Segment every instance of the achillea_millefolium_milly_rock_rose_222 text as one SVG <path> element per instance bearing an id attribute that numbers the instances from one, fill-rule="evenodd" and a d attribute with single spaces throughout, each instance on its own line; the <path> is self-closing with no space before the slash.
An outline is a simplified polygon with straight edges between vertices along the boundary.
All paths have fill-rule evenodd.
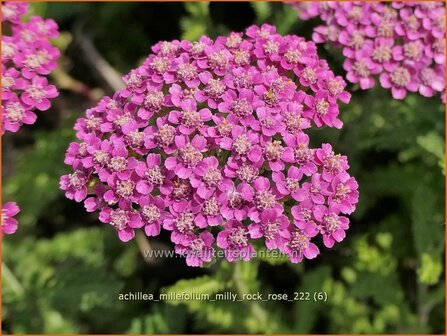
<path id="1" fill-rule="evenodd" d="M 61 177 L 60 186 L 68 198 L 83 203 L 88 212 L 98 211 L 100 221 L 113 227 L 122 241 L 133 240 L 136 230 L 142 229 L 150 237 L 159 235 L 162 230 L 170 231 L 175 250 L 185 256 L 187 265 L 199 267 L 213 258 L 213 250 L 222 249 L 227 260 L 249 260 L 254 254 L 256 246 L 265 244 L 267 249 L 278 249 L 295 262 L 316 257 L 320 252 L 314 240 L 320 235 L 325 246 L 330 247 L 344 239 L 349 223 L 347 216 L 352 213 L 358 200 L 357 181 L 347 173 L 349 167 L 347 157 L 334 152 L 330 143 L 313 149 L 305 129 L 324 126 L 341 128 L 338 102 L 348 103 L 350 99 L 344 80 L 331 71 L 326 61 L 318 57 L 315 44 L 295 35 L 280 36 L 274 26 L 266 25 L 248 27 L 245 33 L 233 33 L 213 39 L 203 36 L 196 42 L 174 40 L 158 42 L 143 64 L 124 77 L 127 86 L 110 97 L 105 97 L 94 107 L 87 110 L 74 126 L 78 141 L 71 143 L 66 153 L 65 162 L 73 168 L 72 172 Z"/>
<path id="2" fill-rule="evenodd" d="M 58 96 L 58 92 L 55 86 L 48 83 L 47 77 L 57 66 L 56 62 L 60 55 L 59 50 L 51 45 L 50 39 L 58 37 L 58 26 L 51 18 L 46 20 L 38 16 L 32 16 L 28 21 L 24 22 L 24 16 L 28 13 L 29 5 L 24 2 L 2 2 L 1 8 L 2 20 L 2 40 L 1 44 L 2 72 L 2 93 L 1 98 L 2 120 L 2 135 L 6 132 L 17 132 L 23 124 L 34 124 L 38 116 L 33 112 L 49 110 L 51 104 L 50 100 Z M 7 202 L 2 207 L 2 233 L 11 234 L 17 230 L 18 222 L 13 218 L 20 210 L 16 202 Z"/>
<path id="3" fill-rule="evenodd" d="M 408 92 L 417 92 L 423 96 L 430 97 L 439 94 L 445 103 L 445 38 L 446 30 L 445 3 L 441 1 L 422 1 L 418 2 L 404 1 L 382 2 L 353 2 L 315 1 L 292 4 L 298 9 L 300 18 L 306 20 L 317 17 L 324 21 L 324 25 L 319 25 L 314 29 L 313 40 L 318 43 L 331 43 L 334 47 L 342 49 L 343 54 L 346 58 L 343 65 L 347 73 L 346 77 L 348 81 L 359 84 L 361 89 L 369 89 L 373 87 L 378 79 L 382 88 L 390 89 L 394 99 L 404 99 Z"/>

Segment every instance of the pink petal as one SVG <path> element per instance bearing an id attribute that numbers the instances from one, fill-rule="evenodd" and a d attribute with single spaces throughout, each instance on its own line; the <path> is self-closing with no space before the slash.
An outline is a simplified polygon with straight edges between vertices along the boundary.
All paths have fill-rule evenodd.
<path id="1" fill-rule="evenodd" d="M 126 229 L 118 231 L 118 235 L 120 240 L 124 242 L 128 242 L 130 240 L 134 238 L 135 234 L 135 232 L 131 229 Z"/>

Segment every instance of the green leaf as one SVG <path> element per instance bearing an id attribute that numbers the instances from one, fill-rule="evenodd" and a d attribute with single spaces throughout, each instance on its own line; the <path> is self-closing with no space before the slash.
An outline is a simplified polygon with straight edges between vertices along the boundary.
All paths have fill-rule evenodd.
<path id="1" fill-rule="evenodd" d="M 206 275 L 193 279 L 185 280 L 181 280 L 172 286 L 162 288 L 161 292 L 165 294 L 174 293 L 208 294 L 212 294 L 218 292 L 225 287 L 222 282 L 210 276 Z M 172 300 L 168 303 L 175 305 L 186 302 L 178 300 Z"/>
<path id="2" fill-rule="evenodd" d="M 441 207 L 437 205 L 441 202 L 437 197 L 437 193 L 433 192 L 439 187 L 433 185 L 430 177 L 423 179 L 419 178 L 421 183 L 419 183 L 414 191 L 414 194 L 412 198 L 412 225 L 414 236 L 415 245 L 419 255 L 422 255 L 428 252 L 431 253 L 440 253 L 443 247 L 444 241 L 444 228 L 445 230 L 443 215 Z"/>
<path id="3" fill-rule="evenodd" d="M 65 316 L 60 312 L 49 307 L 44 310 L 43 320 L 44 324 L 44 334 L 54 334 L 71 333 L 76 334 L 81 332 L 79 326 L 75 325 L 74 321 L 69 318 Z"/>
<path id="4" fill-rule="evenodd" d="M 19 160 L 14 175 L 6 181 L 4 192 L 8 195 L 13 194 L 15 200 L 21 205 L 20 221 L 23 226 L 29 226 L 35 222 L 42 212 L 46 211 L 49 204 L 58 197 L 63 195 L 59 187 L 59 179 L 68 169 L 63 160 L 67 147 L 73 136 L 73 131 L 61 129 L 50 132 L 40 132 L 36 134 L 36 142 L 32 150 L 21 150 Z"/>
<path id="5" fill-rule="evenodd" d="M 133 244 L 132 245 L 128 245 L 124 252 L 114 263 L 114 267 L 117 273 L 123 276 L 131 276 L 136 271 L 137 267 L 138 253 L 137 245 Z"/>
<path id="6" fill-rule="evenodd" d="M 50 299 L 54 307 L 59 311 L 71 315 L 80 312 L 86 313 L 93 310 L 118 309 L 121 305 L 118 300 L 118 296 L 122 283 L 111 273 L 106 272 L 104 268 L 93 268 L 82 265 L 76 265 L 69 268 L 59 267 L 57 275 L 48 289 L 47 295 Z"/>
<path id="7" fill-rule="evenodd" d="M 66 50 L 69 46 L 71 43 L 73 38 L 71 33 L 67 32 L 61 32 L 57 38 L 53 40 L 52 39 L 52 44 L 62 52 L 66 51 Z"/>
<path id="8" fill-rule="evenodd" d="M 441 135 L 433 131 L 431 131 L 424 135 L 421 135 L 416 138 L 416 142 L 425 150 L 429 153 L 433 154 L 439 161 L 439 166 L 443 168 L 444 175 L 445 173 L 445 147 L 444 140 Z"/>
<path id="9" fill-rule="evenodd" d="M 189 18 L 185 18 L 181 19 L 180 24 L 182 28 L 183 34 L 182 33 L 182 38 L 187 40 L 194 41 L 198 40 L 201 36 L 205 34 L 207 29 L 207 25 L 206 22 L 198 21 L 193 20 Z"/>
<path id="10" fill-rule="evenodd" d="M 271 4 L 268 2 L 251 2 L 250 4 L 255 12 L 257 19 L 258 24 L 260 24 L 266 21 L 271 14 L 272 10 L 271 9 Z"/>
<path id="11" fill-rule="evenodd" d="M 316 302 L 312 300 L 310 301 L 296 301 L 294 305 L 296 320 L 293 330 L 296 333 L 310 333 L 314 324 L 318 317 L 317 312 L 322 309 L 322 305 L 326 305 L 328 303 L 320 302 Z M 307 271 L 303 276 L 301 285 L 297 288 L 296 292 L 310 292 L 310 293 L 323 291 L 323 285 L 330 275 L 330 269 L 326 266 L 322 266 L 313 271 Z"/>
<path id="12" fill-rule="evenodd" d="M 205 17 L 209 15 L 209 3 L 205 2 L 185 2 L 184 5 L 186 9 L 192 16 L 197 17 Z"/>
<path id="13" fill-rule="evenodd" d="M 282 7 L 280 12 L 275 16 L 274 23 L 277 28 L 278 33 L 284 35 L 290 33 L 291 31 L 292 26 L 297 23 L 298 14 L 297 12 L 293 7 L 289 6 L 287 6 Z"/>
<path id="14" fill-rule="evenodd" d="M 433 285 L 439 282 L 441 275 L 443 271 L 443 264 L 438 256 L 435 256 L 427 253 L 423 253 L 421 257 L 421 263 L 417 271 L 419 279 L 421 283 L 429 285 Z"/>
<path id="15" fill-rule="evenodd" d="M 440 135 L 433 131 L 431 131 L 427 133 L 428 134 L 418 136 L 416 140 L 418 144 L 430 153 L 434 155 L 438 158 L 440 159 L 444 158 L 445 152 L 445 147 L 443 138 Z"/>
<path id="16" fill-rule="evenodd" d="M 258 251 L 257 259 L 261 261 L 269 264 L 273 266 L 283 264 L 289 262 L 289 260 L 287 256 L 279 253 L 279 250 L 273 250 L 274 251 L 269 250 L 268 251 L 266 247 L 257 247 L 257 253 Z M 276 251 L 278 252 L 277 255 L 276 253 L 275 255 Z"/>
<path id="17" fill-rule="evenodd" d="M 395 275 L 396 274 L 385 275 L 379 273 L 365 272 L 357 272 L 357 280 L 352 286 L 350 295 L 354 296 L 365 301 L 369 298 L 373 298 L 377 304 L 384 305 L 388 303 L 398 303 L 402 301 L 404 294 Z"/>
<path id="18" fill-rule="evenodd" d="M 249 262 L 238 262 L 234 264 L 233 281 L 236 287 L 240 294 L 253 293 L 259 289 L 258 272 L 258 268 L 259 264 L 255 261 Z"/>
<path id="19" fill-rule="evenodd" d="M 33 2 L 31 3 L 30 4 L 30 13 L 32 13 L 32 15 L 38 16 L 45 17 L 46 12 L 47 8 L 47 3 L 43 2 Z"/>
<path id="20" fill-rule="evenodd" d="M 163 304 L 154 306 L 150 314 L 140 317 L 134 318 L 129 329 L 126 333 L 129 334 L 154 334 L 177 333 L 182 333 L 186 322 L 186 317 L 187 317 L 185 308 L 181 306 L 171 306 Z"/>

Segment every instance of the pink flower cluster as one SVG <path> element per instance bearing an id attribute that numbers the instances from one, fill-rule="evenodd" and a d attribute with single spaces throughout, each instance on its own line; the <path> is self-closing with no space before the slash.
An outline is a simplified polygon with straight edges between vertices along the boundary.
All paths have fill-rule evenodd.
<path id="1" fill-rule="evenodd" d="M 357 182 L 346 172 L 348 168 L 347 157 L 333 153 L 331 145 L 325 144 L 318 148 L 311 148 L 305 128 L 328 126 L 340 128 L 338 100 L 348 104 L 351 95 L 344 90 L 346 83 L 329 69 L 327 62 L 318 58 L 315 44 L 295 35 L 283 36 L 276 33 L 274 26 L 249 27 L 245 34 L 232 32 L 228 37 L 220 36 L 214 41 L 204 36 L 197 42 L 183 41 L 159 42 L 142 65 L 125 76 L 126 87 L 110 98 L 104 97 L 97 106 L 86 111 L 86 117 L 78 119 L 75 128 L 79 142 L 70 143 L 64 162 L 74 168 L 72 173 L 61 177 L 60 185 L 69 199 L 84 203 L 88 212 L 99 210 L 99 220 L 115 227 L 122 242 L 134 238 L 136 229 L 143 229 L 147 236 L 158 236 L 162 229 L 169 231 L 177 252 L 185 256 L 188 266 L 200 266 L 214 257 L 216 245 L 222 249 L 227 260 L 249 260 L 255 252 L 253 244 L 265 243 L 267 249 L 278 249 L 289 256 L 293 263 L 317 256 L 319 250 L 312 240 L 320 233 L 327 248 L 344 239 L 349 220 L 344 215 L 352 213 L 358 200 Z"/>
<path id="2" fill-rule="evenodd" d="M 361 89 L 369 89 L 375 85 L 375 79 L 378 75 L 381 87 L 391 90 L 394 99 L 404 99 L 408 92 L 419 92 L 422 96 L 431 97 L 440 92 L 445 103 L 445 9 L 444 2 L 438 1 L 409 2 L 409 1 L 383 3 L 379 2 L 355 2 L 316 1 L 293 4 L 299 9 L 299 16 L 305 20 L 318 17 L 326 23 L 314 29 L 313 40 L 318 43 L 330 43 L 336 47 L 343 49 L 343 54 L 346 58 L 343 66 L 347 72 L 346 79 L 353 83 L 358 83 Z"/>
<path id="3" fill-rule="evenodd" d="M 18 227 L 18 221 L 14 218 L 13 217 L 17 215 L 20 211 L 20 209 L 16 203 L 14 202 L 8 202 L 3 205 L 1 212 L 1 225 L 2 233 L 7 234 L 11 234 L 15 233 Z"/>
<path id="4" fill-rule="evenodd" d="M 37 117 L 33 111 L 37 110 L 42 111 L 48 110 L 51 106 L 50 99 L 57 97 L 58 93 L 54 85 L 49 85 L 46 77 L 56 66 L 56 62 L 60 54 L 58 49 L 53 47 L 48 39 L 58 37 L 58 29 L 56 23 L 52 20 L 45 20 L 37 16 L 32 17 L 28 22 L 21 22 L 22 16 L 27 12 L 28 4 L 19 2 L 7 2 L 2 4 L 2 26 L 3 30 L 1 43 L 2 65 L 2 135 L 6 131 L 17 132 L 22 124 L 33 124 Z M 11 35 L 3 35 L 6 29 L 11 31 Z"/>

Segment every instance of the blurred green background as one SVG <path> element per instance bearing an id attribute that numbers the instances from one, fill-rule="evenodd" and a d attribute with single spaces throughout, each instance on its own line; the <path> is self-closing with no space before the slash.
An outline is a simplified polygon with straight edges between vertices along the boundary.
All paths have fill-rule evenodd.
<path id="1" fill-rule="evenodd" d="M 82 205 L 66 199 L 58 186 L 59 176 L 70 171 L 63 163 L 65 150 L 74 137 L 73 124 L 101 95 L 113 93 L 113 88 L 93 66 L 91 55 L 85 52 L 85 43 L 92 43 L 102 57 L 119 73 L 126 74 L 146 57 L 151 46 L 160 40 L 197 39 L 204 33 L 212 37 L 232 31 L 241 31 L 251 24 L 273 23 L 281 34 L 294 33 L 309 39 L 316 21 L 299 22 L 295 9 L 280 3 L 35 3 L 31 5 L 34 13 L 57 21 L 62 34 L 55 43 L 63 50 L 60 67 L 51 77 L 62 89 L 51 110 L 40 114 L 36 125 L 23 127 L 19 133 L 6 135 L 3 140 L 3 200 L 16 200 L 22 208 L 18 233 L 3 238 L 2 291 L 4 333 L 353 333 L 444 333 L 445 320 L 444 263 L 444 107 L 438 97 L 429 99 L 410 94 L 404 101 L 393 101 L 389 92 L 379 88 L 363 92 L 354 85 L 348 86 L 354 97 L 350 104 L 341 106 L 341 117 L 345 124 L 342 130 L 328 129 L 312 131 L 314 146 L 329 141 L 337 151 L 348 155 L 352 174 L 360 183 L 360 202 L 353 216 L 347 239 L 331 250 L 324 248 L 317 259 L 294 265 L 281 259 L 257 259 L 247 263 L 218 262 L 205 269 L 188 268 L 182 259 L 159 259 L 148 264 L 140 253 L 141 246 L 134 240 L 126 244 L 120 242 L 113 230 L 85 211 Z M 134 292 L 157 293 L 170 291 L 208 293 L 231 291 L 235 293 L 288 293 L 291 297 L 295 291 L 326 291 L 328 302 L 224 302 L 186 301 L 180 302 L 118 301 L 118 293 Z M 320 56 L 326 58 L 337 74 L 343 75 L 341 52 L 318 45 Z M 153 248 L 170 248 L 169 234 L 149 239 Z"/>

